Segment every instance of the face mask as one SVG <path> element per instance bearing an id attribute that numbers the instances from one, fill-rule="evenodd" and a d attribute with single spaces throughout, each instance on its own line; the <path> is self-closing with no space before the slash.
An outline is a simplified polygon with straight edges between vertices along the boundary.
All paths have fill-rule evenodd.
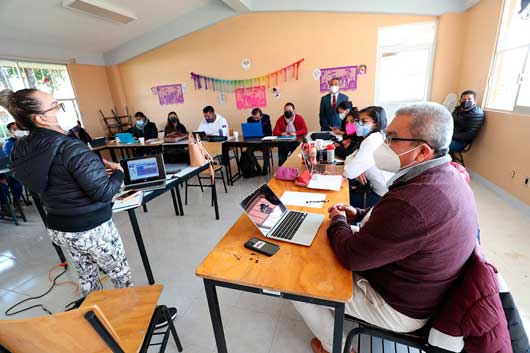
<path id="1" fill-rule="evenodd" d="M 14 136 L 18 138 L 20 138 L 26 136 L 26 131 L 21 130 L 17 130 L 14 132 Z"/>
<path id="2" fill-rule="evenodd" d="M 339 87 L 335 85 L 331 86 L 331 91 L 334 95 L 335 94 L 339 91 Z"/>
<path id="3" fill-rule="evenodd" d="M 368 136 L 368 135 L 372 130 L 372 125 L 365 124 L 361 125 L 360 123 L 355 123 L 356 127 L 356 132 L 357 136 L 364 137 Z"/>
<path id="4" fill-rule="evenodd" d="M 356 133 L 356 127 L 355 123 L 349 122 L 351 123 L 347 123 L 345 127 L 347 136 L 348 135 L 352 135 Z"/>
<path id="5" fill-rule="evenodd" d="M 57 114 L 56 116 L 57 122 L 56 126 L 57 125 L 64 131 L 68 131 L 74 127 L 77 126 L 77 116 L 74 114 L 68 113 L 60 109 Z"/>
<path id="6" fill-rule="evenodd" d="M 285 118 L 289 119 L 293 116 L 293 112 L 291 111 L 285 111 L 284 114 Z"/>
<path id="7" fill-rule="evenodd" d="M 469 100 L 465 100 L 461 105 L 464 110 L 467 110 L 473 107 L 475 105 Z"/>
<path id="8" fill-rule="evenodd" d="M 141 129 L 144 127 L 145 123 L 143 120 L 139 120 L 135 122 L 136 127 L 137 127 Z"/>
<path id="9" fill-rule="evenodd" d="M 177 123 L 177 118 L 173 117 L 171 117 L 170 120 L 172 123 Z"/>
<path id="10" fill-rule="evenodd" d="M 386 143 L 382 143 L 374 152 L 374 158 L 376 166 L 381 170 L 396 173 L 401 170 L 410 167 L 414 162 L 406 166 L 401 167 L 400 156 L 404 155 L 420 147 L 420 145 L 408 151 L 404 152 L 399 155 L 392 150 Z"/>
<path id="11" fill-rule="evenodd" d="M 339 118 L 342 120 L 345 118 L 348 112 L 349 111 L 345 111 L 341 113 L 339 113 Z"/>

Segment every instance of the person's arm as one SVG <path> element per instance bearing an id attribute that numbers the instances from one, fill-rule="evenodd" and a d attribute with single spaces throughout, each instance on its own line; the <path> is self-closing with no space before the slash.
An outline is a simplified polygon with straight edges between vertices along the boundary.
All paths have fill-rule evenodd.
<path id="1" fill-rule="evenodd" d="M 73 141 L 64 143 L 63 160 L 65 166 L 79 185 L 90 199 L 99 202 L 110 202 L 115 194 L 119 191 L 124 178 L 124 173 L 119 170 L 115 170 L 109 178 L 104 166 L 100 159 L 94 152 L 90 151 L 86 145 L 79 141 L 71 140 Z"/>
<path id="2" fill-rule="evenodd" d="M 151 122 L 149 122 L 145 129 L 145 136 L 144 134 L 145 140 L 157 139 L 158 137 L 158 131 L 155 123 Z"/>
<path id="3" fill-rule="evenodd" d="M 343 176 L 349 179 L 353 179 L 356 178 L 361 174 L 365 172 L 375 164 L 373 156 L 375 151 L 383 141 L 381 133 L 373 133 L 366 138 L 361 144 L 359 149 L 355 155 L 350 158 L 347 158 L 345 162 Z"/>
<path id="4" fill-rule="evenodd" d="M 345 217 L 336 215 L 332 220 L 327 232 L 333 251 L 343 266 L 351 271 L 364 271 L 380 267 L 403 259 L 417 252 L 422 247 L 421 238 L 422 234 L 411 220 L 420 220 L 421 216 L 418 210 L 405 201 L 390 198 L 381 200 L 373 210 L 369 220 L 363 226 L 358 233 L 353 233 L 350 226 Z"/>
<path id="5" fill-rule="evenodd" d="M 325 108 L 325 99 L 327 95 L 321 98 L 319 115 L 320 127 L 321 131 L 329 131 L 329 125 L 331 125 L 326 115 Z"/>
<path id="6" fill-rule="evenodd" d="M 14 142 L 10 139 L 9 139 L 5 141 L 2 148 L 5 155 L 5 156 L 9 157 L 13 148 L 14 144 Z"/>
<path id="7" fill-rule="evenodd" d="M 188 132 L 185 126 L 181 123 L 180 124 L 180 132 L 184 134 L 188 134 Z"/>
<path id="8" fill-rule="evenodd" d="M 272 128 L 270 118 L 270 116 L 266 115 L 268 116 L 263 116 L 262 119 L 266 118 L 265 119 L 262 124 L 262 129 L 265 137 L 266 136 L 271 136 L 272 134 Z"/>
<path id="9" fill-rule="evenodd" d="M 283 118 L 281 116 L 276 122 L 275 127 L 273 131 L 273 135 L 276 136 L 281 136 L 284 131 L 283 131 L 282 130 L 282 123 L 279 121 Z M 283 128 L 283 130 L 285 130 L 285 128 Z"/>
<path id="10" fill-rule="evenodd" d="M 296 126 L 296 135 L 299 136 L 307 134 L 308 132 L 307 126 L 303 117 L 299 115 L 298 116 L 298 126 Z M 295 122 L 296 124 L 296 119 Z"/>

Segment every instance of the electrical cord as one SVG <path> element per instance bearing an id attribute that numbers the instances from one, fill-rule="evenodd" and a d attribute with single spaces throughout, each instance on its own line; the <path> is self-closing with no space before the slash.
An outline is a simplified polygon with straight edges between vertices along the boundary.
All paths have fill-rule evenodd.
<path id="1" fill-rule="evenodd" d="M 12 316 L 31 309 L 40 307 L 44 311 L 50 315 L 53 314 L 46 308 L 45 308 L 43 304 L 37 304 L 11 313 L 11 311 L 15 308 L 28 301 L 33 300 L 39 299 L 45 296 L 50 293 L 57 284 L 57 280 L 63 275 L 67 272 L 67 266 L 64 266 L 64 270 L 54 278 L 51 287 L 44 293 L 38 296 L 27 298 L 15 304 L 6 310 L 5 313 L 6 316 Z"/>

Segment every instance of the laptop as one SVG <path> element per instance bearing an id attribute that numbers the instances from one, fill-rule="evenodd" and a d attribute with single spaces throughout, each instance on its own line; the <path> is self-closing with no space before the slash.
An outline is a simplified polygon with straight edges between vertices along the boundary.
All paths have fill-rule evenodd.
<path id="1" fill-rule="evenodd" d="M 258 137 L 262 137 L 264 136 L 263 132 L 262 125 L 261 123 L 242 123 L 241 125 L 243 137 L 246 138 Z"/>
<path id="2" fill-rule="evenodd" d="M 198 134 L 201 139 L 201 140 L 206 138 L 206 133 L 203 131 L 193 131 L 192 134 L 194 138 Z"/>
<path id="3" fill-rule="evenodd" d="M 311 245 L 316 235 L 319 228 L 324 220 L 324 215 L 288 210 L 286 207 L 274 193 L 268 185 L 264 184 L 243 200 L 240 204 L 245 212 L 265 237 L 273 239 L 297 244 L 307 246 Z"/>
<path id="4" fill-rule="evenodd" d="M 125 182 L 125 190 L 131 190 L 131 189 L 147 191 L 165 188 L 166 186 L 166 176 L 165 167 L 162 154 L 121 160 L 120 163 L 124 171 L 125 177 L 124 184 Z"/>
<path id="5" fill-rule="evenodd" d="M 332 174 L 332 175 L 336 174 L 336 168 L 334 164 L 320 164 L 322 163 L 313 164 L 311 163 L 311 159 L 309 154 L 306 150 L 302 152 L 302 157 L 306 168 L 310 173 L 315 174 Z"/>
<path id="6" fill-rule="evenodd" d="M 133 135 L 130 133 L 117 133 L 116 136 L 122 144 L 133 144 L 136 142 Z"/>
<path id="7" fill-rule="evenodd" d="M 93 147 L 98 147 L 105 146 L 106 142 L 106 138 L 104 137 L 93 138 L 91 145 Z"/>

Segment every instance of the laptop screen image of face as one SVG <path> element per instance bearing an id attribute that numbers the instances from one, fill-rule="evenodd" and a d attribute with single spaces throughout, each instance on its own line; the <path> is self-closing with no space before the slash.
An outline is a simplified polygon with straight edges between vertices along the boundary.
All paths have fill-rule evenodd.
<path id="1" fill-rule="evenodd" d="M 156 157 L 152 157 L 148 158 L 140 159 L 136 160 L 132 160 L 127 162 L 130 178 L 132 182 L 139 180 L 145 180 L 146 178 L 150 178 L 159 176 L 159 171 Z"/>
<path id="2" fill-rule="evenodd" d="M 241 205 L 247 214 L 256 225 L 263 235 L 267 235 L 276 224 L 283 214 L 287 212 L 287 208 L 281 202 L 278 198 L 267 185 L 263 185 L 253 193 L 241 202 Z"/>

